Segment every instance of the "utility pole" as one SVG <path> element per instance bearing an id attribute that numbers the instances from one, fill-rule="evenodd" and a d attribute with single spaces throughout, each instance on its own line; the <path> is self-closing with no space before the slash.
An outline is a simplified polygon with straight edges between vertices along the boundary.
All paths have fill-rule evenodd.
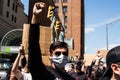
<path id="1" fill-rule="evenodd" d="M 118 20 L 115 20 L 107 24 L 106 25 L 106 47 L 108 51 L 109 49 L 109 41 L 108 36 L 109 38 L 108 33 L 109 25 L 110 25 L 116 22 L 120 21 L 120 19 L 116 19 Z"/>

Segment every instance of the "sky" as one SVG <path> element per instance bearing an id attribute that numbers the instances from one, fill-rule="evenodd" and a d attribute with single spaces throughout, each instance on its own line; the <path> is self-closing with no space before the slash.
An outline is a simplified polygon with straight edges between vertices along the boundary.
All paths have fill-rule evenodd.
<path id="1" fill-rule="evenodd" d="M 120 45 L 120 35 L 119 37 L 120 31 L 120 7 L 119 9 L 120 5 L 120 0 L 84 0 L 85 12 L 85 53 L 88 54 L 92 54 L 97 53 L 98 50 L 102 50 L 102 49 L 106 50 L 108 45 L 108 49 L 109 50 L 114 47 Z M 28 0 L 20 0 L 23 2 L 25 9 L 25 13 L 28 14 Z M 107 33 L 108 35 L 105 34 Z M 107 43 L 108 40 L 108 44 Z M 109 32 L 106 32 L 107 31 Z"/>

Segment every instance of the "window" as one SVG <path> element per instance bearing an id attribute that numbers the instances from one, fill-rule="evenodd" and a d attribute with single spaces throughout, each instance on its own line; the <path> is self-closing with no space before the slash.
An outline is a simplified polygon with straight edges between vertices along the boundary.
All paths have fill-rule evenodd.
<path id="1" fill-rule="evenodd" d="M 54 0 L 55 3 L 59 3 L 59 0 Z"/>
<path id="2" fill-rule="evenodd" d="M 17 20 L 16 21 L 16 16 L 14 19 L 15 24 Z"/>
<path id="3" fill-rule="evenodd" d="M 12 8 L 13 12 L 15 9 L 15 4 L 13 3 Z"/>
<path id="4" fill-rule="evenodd" d="M 14 15 L 12 15 L 11 19 L 13 22 L 14 18 Z"/>
<path id="5" fill-rule="evenodd" d="M 55 13 L 58 13 L 58 6 L 55 6 L 55 11 L 54 9 Z"/>
<path id="6" fill-rule="evenodd" d="M 16 14 L 17 12 L 18 6 L 16 4 L 15 9 Z"/>
<path id="7" fill-rule="evenodd" d="M 64 19 L 65 22 L 67 22 L 67 16 L 65 16 Z"/>
<path id="8" fill-rule="evenodd" d="M 10 4 L 10 0 L 7 0 L 7 5 L 9 8 Z"/>
<path id="9" fill-rule="evenodd" d="M 2 0 L 0 0 L 0 14 L 2 14 Z"/>
<path id="10" fill-rule="evenodd" d="M 66 13 L 67 13 L 67 6 L 63 6 L 63 12 Z"/>
<path id="11" fill-rule="evenodd" d="M 9 18 L 9 11 L 6 12 L 6 17 Z"/>
<path id="12" fill-rule="evenodd" d="M 67 3 L 67 0 L 63 0 L 63 3 Z"/>

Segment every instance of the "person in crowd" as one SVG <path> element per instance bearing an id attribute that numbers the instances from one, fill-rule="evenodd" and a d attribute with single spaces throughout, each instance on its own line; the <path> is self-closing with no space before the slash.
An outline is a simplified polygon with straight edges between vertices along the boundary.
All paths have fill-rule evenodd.
<path id="1" fill-rule="evenodd" d="M 75 71 L 75 64 L 73 63 L 67 63 L 65 66 L 65 71 L 69 74 L 75 78 L 76 78 L 77 75 Z"/>
<path id="2" fill-rule="evenodd" d="M 74 61 L 77 63 L 79 61 L 79 57 L 77 51 L 75 54 Z"/>
<path id="3" fill-rule="evenodd" d="M 26 60 L 25 57 L 24 48 L 22 44 L 19 48 L 19 52 L 12 66 L 11 73 L 11 75 L 10 80 L 13 80 L 12 77 L 14 78 L 15 77 L 19 80 L 32 80 L 32 77 L 29 71 L 25 65 Z"/>
<path id="4" fill-rule="evenodd" d="M 51 63 L 51 65 L 49 66 L 47 66 L 43 63 L 42 58 L 39 42 L 39 36 L 40 28 L 39 30 L 40 24 L 39 25 L 40 20 L 40 16 L 42 12 L 43 13 L 46 6 L 47 5 L 43 2 L 38 2 L 34 4 L 33 10 L 33 14 L 30 26 L 29 33 L 29 39 L 28 56 L 28 63 L 29 69 L 31 73 L 32 77 L 33 80 L 75 80 L 75 78 L 66 72 L 64 66 L 65 68 L 65 66 L 68 62 L 68 57 L 69 53 L 67 52 L 69 52 L 68 45 L 66 42 L 62 42 L 58 41 L 51 43 L 51 44 L 49 48 L 49 59 Z"/>
<path id="5" fill-rule="evenodd" d="M 74 61 L 74 57 L 73 56 L 69 56 L 68 58 L 70 63 L 73 63 Z"/>
<path id="6" fill-rule="evenodd" d="M 80 60 L 79 61 L 70 63 L 68 63 L 65 65 L 65 69 L 67 73 L 71 75 L 77 80 L 88 80 L 87 77 L 85 68 L 85 64 L 83 63 L 86 61 Z"/>
<path id="7" fill-rule="evenodd" d="M 70 73 L 75 72 L 74 64 L 72 63 L 68 63 L 65 65 L 65 69 L 67 73 Z"/>
<path id="8" fill-rule="evenodd" d="M 107 55 L 106 56 L 106 60 L 107 68 L 103 75 L 100 79 L 101 80 L 120 80 L 120 46 L 117 46 L 108 51 Z"/>
<path id="9" fill-rule="evenodd" d="M 92 62 L 89 68 L 89 70 L 88 74 L 89 72 L 88 77 L 92 80 L 99 80 L 100 76 L 101 77 L 105 70 L 105 68 L 102 63 L 104 62 L 101 61 L 103 58 L 102 54 L 99 50 Z"/>
<path id="10" fill-rule="evenodd" d="M 76 64 L 75 62 L 75 71 L 77 75 L 76 78 L 76 80 L 88 80 L 85 70 L 85 65 L 83 60 L 79 60 Z"/>

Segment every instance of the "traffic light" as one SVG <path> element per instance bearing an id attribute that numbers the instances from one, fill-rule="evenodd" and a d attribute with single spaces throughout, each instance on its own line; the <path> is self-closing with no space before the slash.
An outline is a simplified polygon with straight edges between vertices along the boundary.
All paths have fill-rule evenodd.
<path id="1" fill-rule="evenodd" d="M 58 42 L 60 31 L 61 27 L 59 26 L 61 26 L 61 22 L 57 20 L 55 26 L 56 39 Z"/>
<path id="2" fill-rule="evenodd" d="M 54 10 L 53 12 L 54 8 L 53 6 L 49 6 L 48 9 L 48 11 L 47 18 L 51 18 L 49 17 L 53 16 L 53 14 Z"/>
<path id="3" fill-rule="evenodd" d="M 60 29 L 61 22 L 60 21 L 56 21 L 55 29 L 58 30 L 56 29 Z"/>

